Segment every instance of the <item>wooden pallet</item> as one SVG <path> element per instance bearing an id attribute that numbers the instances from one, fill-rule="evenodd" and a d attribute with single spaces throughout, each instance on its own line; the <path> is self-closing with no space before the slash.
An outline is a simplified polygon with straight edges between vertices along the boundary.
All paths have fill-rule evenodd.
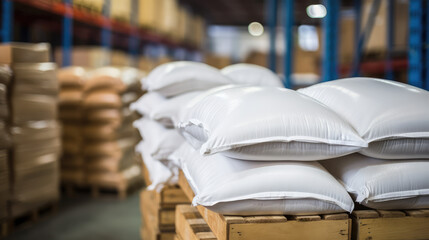
<path id="1" fill-rule="evenodd" d="M 165 231 L 175 231 L 174 224 L 175 216 L 175 212 L 174 208 L 162 208 L 156 196 L 160 194 L 155 191 L 151 191 L 143 190 L 140 196 L 140 206 L 143 218 L 143 222 L 145 222 L 147 227 L 150 224 L 152 228 L 156 229 L 156 231 L 164 232 Z"/>
<path id="2" fill-rule="evenodd" d="M 147 226 L 143 225 L 143 226 L 140 230 L 141 239 L 144 240 L 173 240 L 176 234 L 174 233 L 176 232 L 166 232 L 152 231 L 153 229 L 149 226 Z"/>
<path id="3" fill-rule="evenodd" d="M 39 220 L 57 213 L 58 207 L 58 201 L 53 201 L 55 202 L 50 202 L 34 208 L 30 210 L 16 216 L 13 216 L 5 222 L 2 223 L 2 235 L 6 236 L 7 235 L 17 229 L 23 228 L 33 224 L 39 221 Z"/>
<path id="4" fill-rule="evenodd" d="M 350 239 L 351 235 L 351 220 L 347 213 L 305 216 L 248 216 L 244 217 L 240 216 L 227 216 L 213 212 L 202 206 L 198 206 L 197 208 L 202 217 L 207 223 L 212 231 L 219 240 L 242 240 L 240 239 L 253 240 L 262 239 L 269 240 L 292 239 Z M 182 172 L 180 172 L 179 179 L 179 185 L 190 199 L 194 198 L 194 194 Z"/>
<path id="5" fill-rule="evenodd" d="M 429 239 L 429 209 L 425 210 L 412 210 L 396 211 L 374 210 L 357 210 L 352 213 L 353 228 L 352 229 L 352 239 L 360 240 L 379 239 L 399 240 L 406 239 L 414 240 L 417 239 Z"/>
<path id="6" fill-rule="evenodd" d="M 176 233 L 180 239 L 193 240 L 217 240 L 216 236 L 215 236 L 208 225 L 199 213 L 197 208 L 189 205 L 176 205 L 176 219 L 175 223 L 176 227 Z"/>

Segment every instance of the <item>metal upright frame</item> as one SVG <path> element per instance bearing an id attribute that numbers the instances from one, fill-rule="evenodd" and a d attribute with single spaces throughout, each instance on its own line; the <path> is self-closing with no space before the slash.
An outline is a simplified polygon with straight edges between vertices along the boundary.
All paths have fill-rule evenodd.
<path id="1" fill-rule="evenodd" d="M 423 86 L 423 73 L 424 59 L 423 55 L 424 51 L 423 38 L 423 32 L 424 28 L 422 22 L 423 24 L 423 0 L 413 0 L 409 2 L 409 54 L 408 83 L 415 86 L 422 88 Z"/>
<path id="2" fill-rule="evenodd" d="M 390 80 L 394 80 L 394 77 L 392 65 L 392 54 L 394 43 L 395 28 L 394 24 L 395 2 L 392 0 L 388 0 L 390 1 L 387 1 L 387 31 L 386 37 L 387 41 L 387 50 L 386 69 L 386 73 L 385 78 Z"/>
<path id="3" fill-rule="evenodd" d="M 73 33 L 73 15 L 72 4 L 72 0 L 64 0 L 66 11 L 63 18 L 62 39 L 62 67 L 66 67 L 71 65 L 71 57 Z"/>
<path id="4" fill-rule="evenodd" d="M 13 40 L 12 37 L 13 21 L 13 1 L 11 0 L 2 0 L 2 27 L 1 32 L 2 42 L 6 42 L 5 43 L 9 42 Z"/>
<path id="5" fill-rule="evenodd" d="M 110 51 L 112 43 L 112 38 L 111 40 L 112 35 L 111 32 L 111 28 L 110 21 L 108 21 L 108 20 L 110 16 L 110 11 L 111 3 L 110 5 L 111 0 L 105 0 L 104 2 L 103 11 L 103 15 L 105 20 L 106 20 L 103 26 L 101 33 L 101 45 L 106 51 Z M 109 58 L 107 64 L 110 64 L 110 60 Z"/>
<path id="6" fill-rule="evenodd" d="M 323 51 L 322 76 L 322 81 L 328 81 L 333 80 L 338 78 L 338 44 L 339 22 L 340 0 L 325 0 L 324 2 L 327 9 L 327 15 L 323 18 L 322 22 L 323 28 Z"/>
<path id="7" fill-rule="evenodd" d="M 276 36 L 277 16 L 277 12 L 278 0 L 268 0 L 267 3 L 267 18 L 269 33 L 269 55 L 268 64 L 270 69 L 274 72 L 276 72 L 276 63 L 277 65 L 276 57 L 277 59 L 276 52 Z"/>
<path id="8" fill-rule="evenodd" d="M 293 35 L 294 29 L 294 0 L 283 0 L 282 6 L 283 18 L 284 37 L 285 45 L 285 50 L 283 62 L 284 70 L 284 85 L 287 89 L 292 87 L 292 81 L 291 77 L 293 72 L 293 51 L 294 39 Z"/>

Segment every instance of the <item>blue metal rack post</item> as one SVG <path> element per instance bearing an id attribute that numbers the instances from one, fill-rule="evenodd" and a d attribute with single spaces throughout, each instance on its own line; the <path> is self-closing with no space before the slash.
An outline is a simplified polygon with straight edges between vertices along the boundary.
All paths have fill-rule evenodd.
<path id="1" fill-rule="evenodd" d="M 394 42 L 394 35 L 395 31 L 394 22 L 395 2 L 391 0 L 387 1 L 388 8 L 387 25 L 387 37 L 386 35 L 387 41 L 387 50 L 386 69 L 386 73 L 385 78 L 390 80 L 394 80 L 393 70 L 392 65 L 392 54 Z"/>
<path id="2" fill-rule="evenodd" d="M 62 65 L 63 67 L 70 66 L 71 64 L 71 59 L 72 37 L 73 28 L 72 7 L 72 0 L 64 0 L 65 8 L 66 8 L 66 12 L 63 18 L 62 40 Z"/>
<path id="3" fill-rule="evenodd" d="M 283 15 L 284 36 L 285 46 L 284 61 L 283 59 L 284 69 L 284 86 L 287 88 L 291 88 L 292 86 L 291 76 L 293 71 L 293 45 L 294 41 L 293 37 L 294 15 L 294 0 L 283 0 L 283 5 L 282 3 L 284 17 Z"/>
<path id="4" fill-rule="evenodd" d="M 422 22 L 423 18 L 423 0 L 414 0 L 409 2 L 409 53 L 408 82 L 410 84 L 419 87 L 423 87 L 423 38 L 423 26 Z"/>
<path id="5" fill-rule="evenodd" d="M 276 72 L 276 49 L 275 44 L 276 36 L 277 16 L 277 9 L 278 1 L 276 0 L 268 0 L 267 3 L 267 14 L 268 12 L 267 18 L 268 22 L 270 46 L 269 53 L 269 60 L 268 58 L 269 64 L 269 68 L 274 72 Z"/>
<path id="6" fill-rule="evenodd" d="M 333 80 L 338 78 L 338 37 L 339 27 L 338 18 L 340 7 L 340 0 L 325 0 L 324 2 L 327 9 L 327 14 L 323 20 L 323 27 L 324 31 L 323 42 L 323 53 L 322 76 L 322 81 L 326 81 Z"/>
<path id="7" fill-rule="evenodd" d="M 425 28 L 426 34 L 426 42 L 425 47 L 426 45 L 425 52 L 426 56 L 425 63 L 426 72 L 425 81 L 425 86 L 424 86 L 426 90 L 429 90 L 429 46 L 428 48 L 429 42 L 429 5 L 426 1 L 426 8 L 425 6 L 426 14 Z"/>
<path id="8" fill-rule="evenodd" d="M 354 36 L 354 45 L 355 49 L 353 57 L 353 62 L 359 63 L 360 59 L 361 49 L 359 49 L 360 46 L 359 41 L 359 37 L 361 33 L 361 29 L 362 9 L 362 1 L 360 0 L 354 0 L 355 23 Z M 359 69 L 352 71 L 352 76 L 355 77 L 359 76 Z"/>
<path id="9" fill-rule="evenodd" d="M 13 4 L 12 0 L 2 0 L 2 28 L 1 30 L 2 42 L 10 42 L 12 39 L 12 28 L 13 20 L 12 22 L 13 12 Z"/>
<path id="10" fill-rule="evenodd" d="M 104 24 L 101 35 L 101 44 L 104 49 L 109 50 L 111 49 L 111 28 L 110 24 Z M 103 14 L 106 19 L 108 19 L 110 15 L 110 6 L 111 8 L 110 0 L 105 0 L 104 3 L 103 10 Z M 107 61 L 110 63 L 110 60 Z"/>

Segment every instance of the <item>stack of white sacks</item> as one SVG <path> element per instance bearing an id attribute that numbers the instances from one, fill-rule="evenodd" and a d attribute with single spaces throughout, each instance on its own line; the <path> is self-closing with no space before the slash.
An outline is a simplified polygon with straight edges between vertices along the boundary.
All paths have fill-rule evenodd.
<path id="1" fill-rule="evenodd" d="M 318 85 L 299 91 L 284 89 L 278 77 L 267 69 L 247 64 L 232 65 L 220 71 L 200 63 L 178 62 L 165 64 L 157 68 L 142 81 L 149 92 L 132 106 L 146 117 L 134 123 L 142 132 L 143 140 L 135 150 L 142 153 L 152 181 L 152 188 L 159 189 L 165 184 L 171 184 L 177 182 L 177 166 L 183 171 L 196 196 L 192 203 L 226 215 L 266 215 L 275 214 L 298 215 L 349 212 L 353 210 L 354 204 L 349 192 L 356 201 L 368 206 L 383 209 L 429 208 L 429 174 L 423 174 L 429 166 L 428 160 L 397 160 L 393 161 L 374 159 L 356 153 L 381 158 L 429 159 L 429 110 L 422 105 L 429 102 L 429 92 L 405 85 L 381 80 L 360 78 L 340 80 Z M 330 174 L 322 165 L 335 175 Z M 172 130 L 173 125 L 178 131 Z"/>

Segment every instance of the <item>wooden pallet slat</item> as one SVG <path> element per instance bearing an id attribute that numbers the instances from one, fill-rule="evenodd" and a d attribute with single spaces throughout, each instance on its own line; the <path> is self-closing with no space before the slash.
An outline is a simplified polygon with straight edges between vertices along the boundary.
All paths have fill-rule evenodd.
<path id="1" fill-rule="evenodd" d="M 429 210 L 415 210 L 401 211 L 371 210 L 357 210 L 352 213 L 353 219 L 353 239 L 361 240 L 372 239 L 390 239 L 394 240 L 405 239 L 429 239 Z"/>
<path id="2" fill-rule="evenodd" d="M 314 215 L 308 216 L 249 216 L 242 217 L 240 216 L 226 216 L 214 212 L 202 206 L 197 206 L 197 210 L 208 225 L 218 240 L 251 240 L 264 239 L 269 240 L 292 239 L 350 239 L 351 233 L 351 220 L 346 213 L 338 214 Z M 193 192 L 182 172 L 179 173 L 179 185 L 190 200 L 194 197 Z"/>
<path id="3" fill-rule="evenodd" d="M 178 205 L 176 208 L 176 232 L 179 238 L 189 240 L 217 240 L 216 236 L 211 231 L 209 227 L 200 214 L 196 208 L 189 205 Z"/>

